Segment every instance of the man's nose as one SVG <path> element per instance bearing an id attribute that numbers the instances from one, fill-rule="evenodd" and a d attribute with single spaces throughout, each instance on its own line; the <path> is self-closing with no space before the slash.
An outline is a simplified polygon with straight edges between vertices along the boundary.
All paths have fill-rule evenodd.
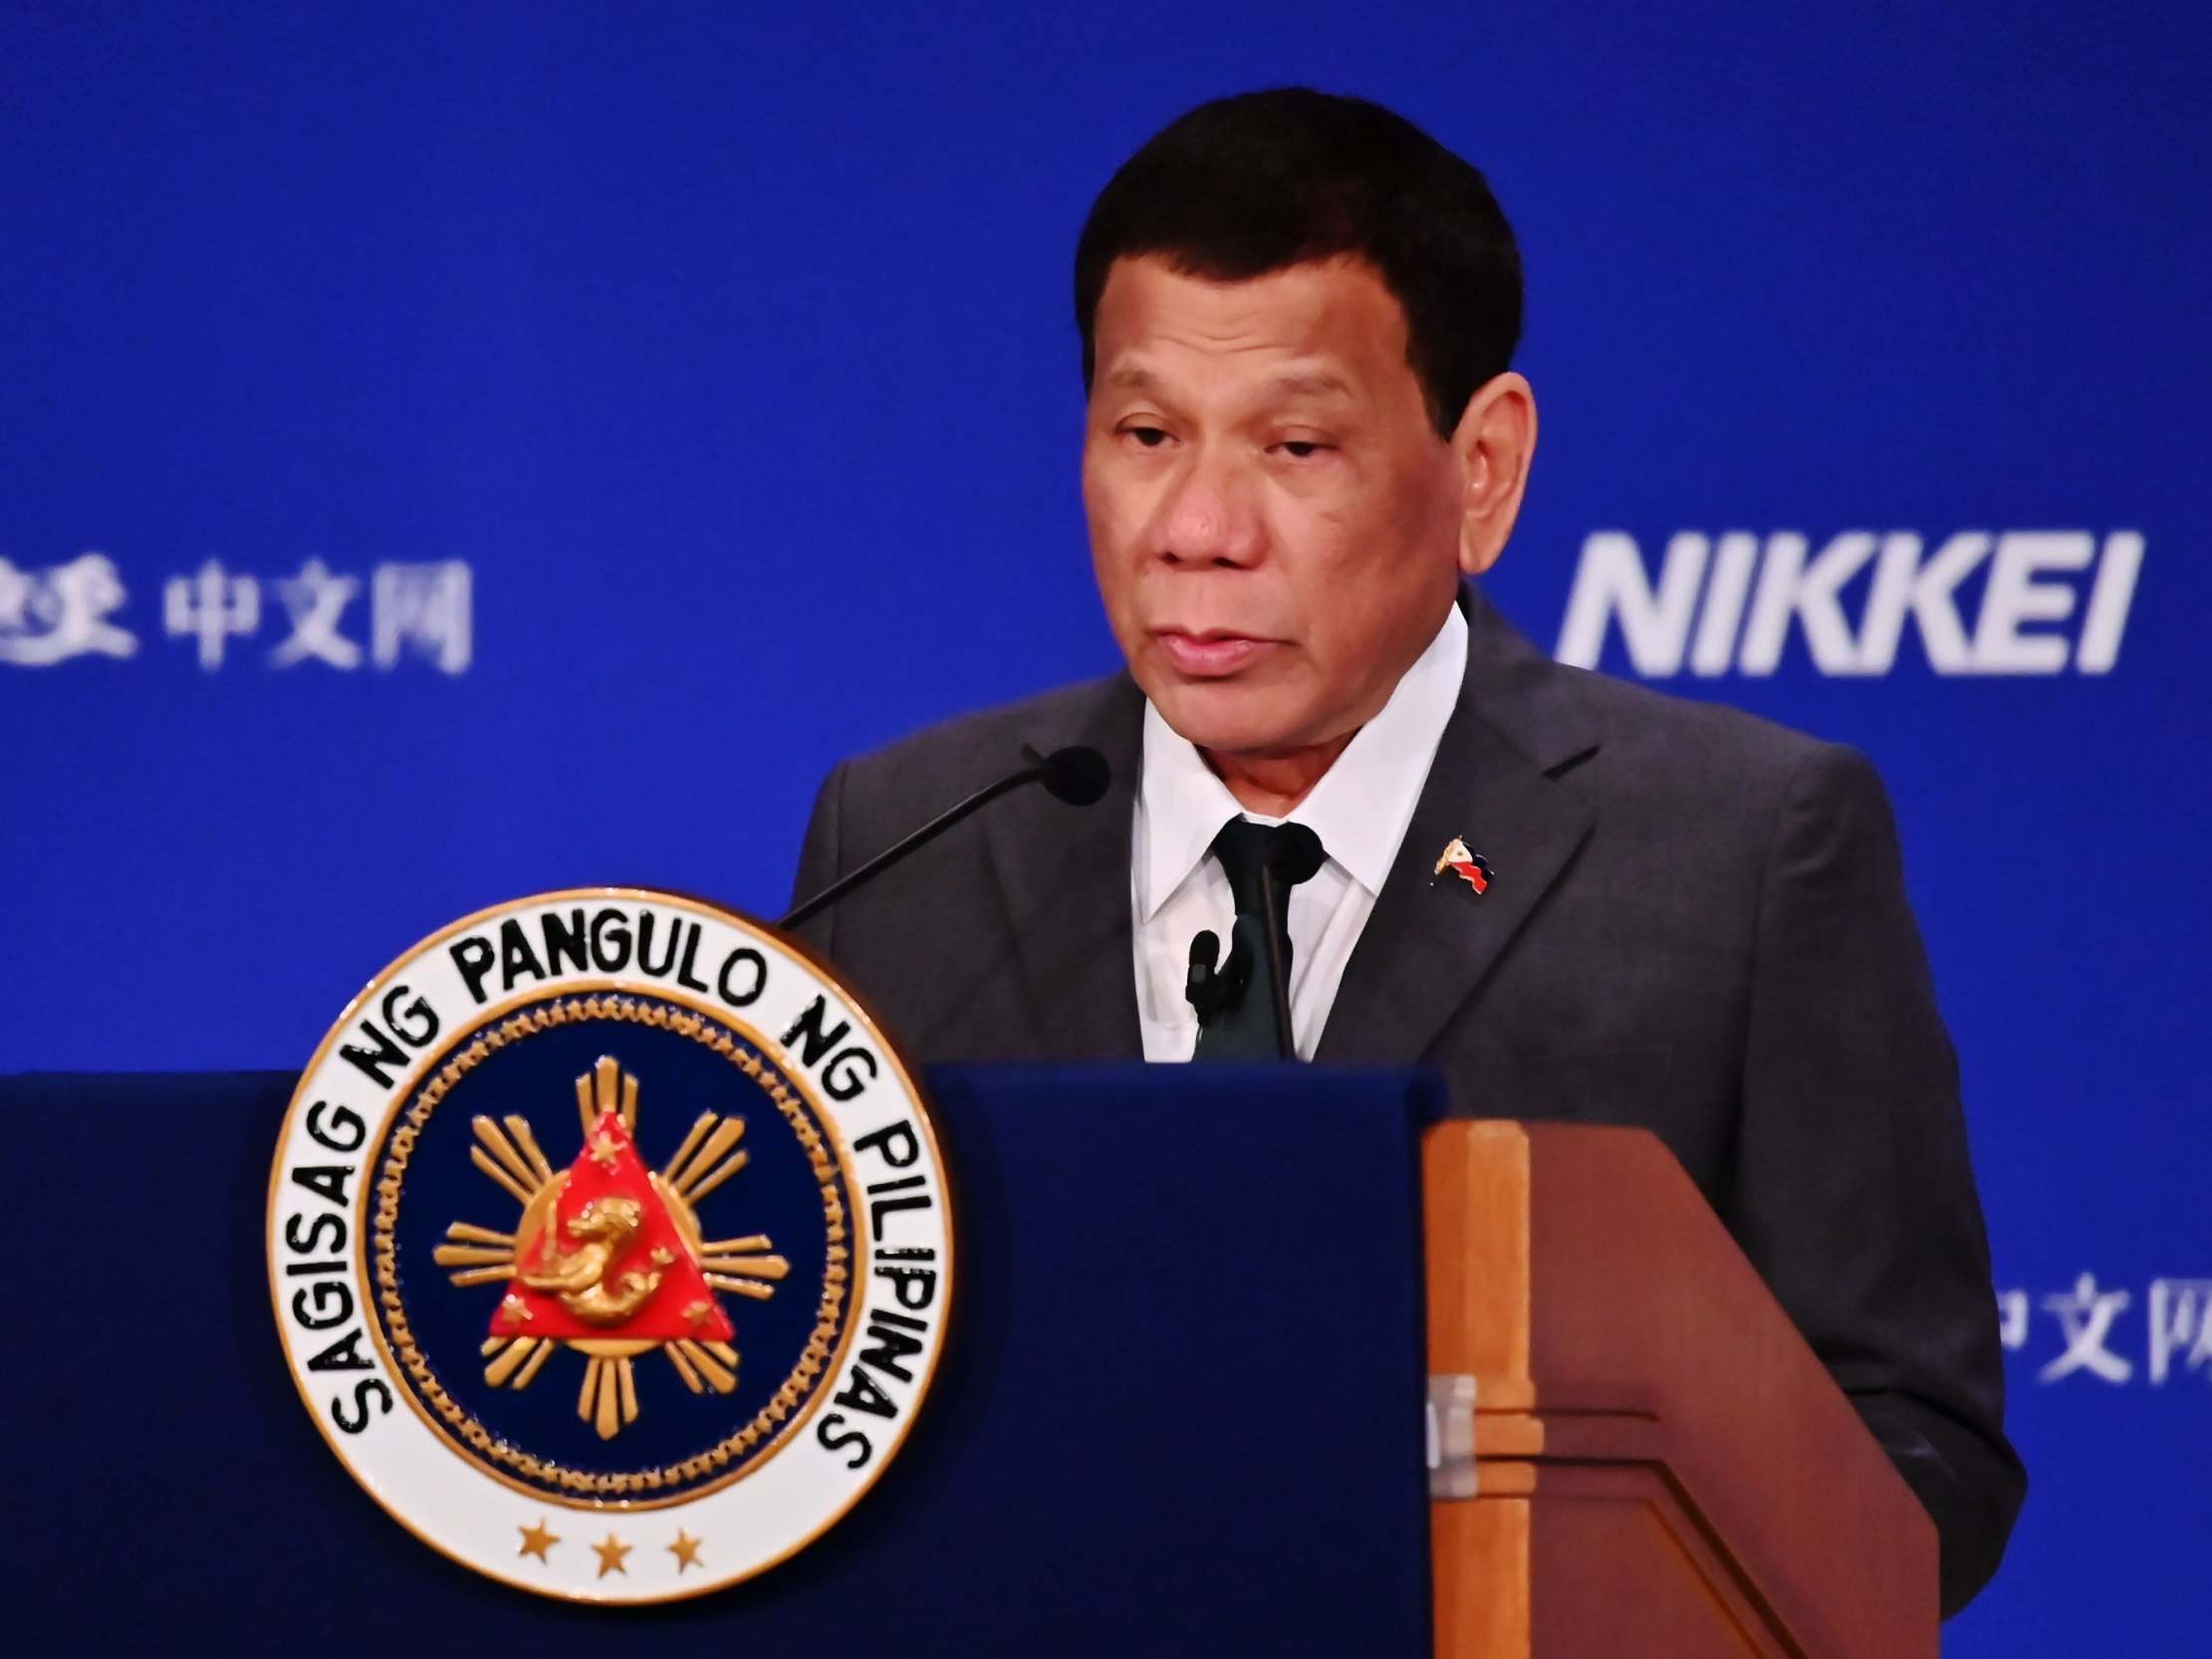
<path id="1" fill-rule="evenodd" d="M 1264 528 L 1251 488 L 1252 480 L 1243 477 L 1229 458 L 1201 448 L 1171 485 L 1154 545 L 1163 564 L 1202 567 L 1249 566 L 1261 559 L 1265 546 Z"/>

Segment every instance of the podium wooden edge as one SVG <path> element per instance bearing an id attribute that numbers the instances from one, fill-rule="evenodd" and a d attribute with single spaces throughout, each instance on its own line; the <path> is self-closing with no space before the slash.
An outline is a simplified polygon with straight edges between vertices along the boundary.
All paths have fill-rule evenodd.
<path id="1" fill-rule="evenodd" d="M 1546 1521 L 1574 1498 L 1634 1503 L 1668 1538 L 1738 1639 L 1711 1651 L 1934 1659 L 1937 1640 L 1936 1551 L 1933 1523 L 1686 1175 L 1657 1138 L 1642 1130 L 1458 1119 L 1431 1127 L 1422 1148 L 1429 1371 L 1475 1377 L 1476 1498 L 1431 1503 L 1436 1654 L 1516 1659 L 1561 1651 L 1546 1640 L 1546 1579 L 1564 1569 Z M 1670 1285 L 1664 1298 L 1617 1297 L 1609 1288 L 1693 1261 L 1695 1286 Z M 1785 1458 L 1802 1491 L 1743 1453 L 1744 1436 Z M 1851 1540 L 1849 1579 L 1832 1558 L 1836 1539 Z"/>

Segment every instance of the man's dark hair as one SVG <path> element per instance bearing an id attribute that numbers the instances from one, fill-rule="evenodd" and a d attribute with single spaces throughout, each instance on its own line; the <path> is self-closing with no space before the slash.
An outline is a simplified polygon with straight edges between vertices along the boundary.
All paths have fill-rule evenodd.
<path id="1" fill-rule="evenodd" d="M 1513 233 L 1481 172 L 1409 121 L 1371 102 L 1305 89 L 1280 89 L 1236 96 L 1200 105 L 1154 135 L 1118 169 L 1095 202 L 1077 247 L 1075 296 L 1087 393 L 1095 374 L 1094 320 L 1109 269 L 1117 258 L 1156 254 L 1181 274 L 1222 283 L 1248 280 L 1302 263 L 1350 255 L 1371 266 L 1405 313 L 1409 361 L 1439 434 L 1449 437 L 1474 390 L 1510 365 L 1522 323 L 1522 273 Z"/>

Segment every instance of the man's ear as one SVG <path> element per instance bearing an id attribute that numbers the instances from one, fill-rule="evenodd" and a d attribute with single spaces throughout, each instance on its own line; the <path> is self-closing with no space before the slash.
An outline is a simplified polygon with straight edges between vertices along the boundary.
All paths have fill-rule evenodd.
<path id="1" fill-rule="evenodd" d="M 1488 571 L 1502 554 L 1520 510 L 1537 437 L 1537 416 L 1532 387 L 1520 372 L 1505 371 L 1486 382 L 1472 395 L 1450 440 L 1463 477 L 1459 564 L 1464 575 L 1479 576 Z"/>

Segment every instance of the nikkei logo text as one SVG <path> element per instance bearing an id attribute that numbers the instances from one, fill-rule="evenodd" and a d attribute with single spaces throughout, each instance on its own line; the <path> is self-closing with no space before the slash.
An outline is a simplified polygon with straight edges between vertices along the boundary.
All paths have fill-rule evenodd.
<path id="1" fill-rule="evenodd" d="M 1831 675 L 1879 675 L 1891 670 L 1909 622 L 1933 671 L 1948 675 L 2103 674 L 2115 666 L 2144 552 L 2141 533 L 2117 529 L 2099 539 L 2085 531 L 1959 531 L 1930 546 L 1917 532 L 1842 531 L 1818 548 L 1800 531 L 1674 534 L 1653 582 L 1634 538 L 1622 532 L 1595 532 L 1585 543 L 1554 656 L 1576 666 L 1597 667 L 1615 622 L 1635 672 L 1645 677 L 1736 672 L 1757 677 L 1775 672 L 1794 624 L 1818 672 Z M 1979 608 L 1970 621 L 1962 612 L 1962 592 L 1979 588 Z"/>
<path id="2" fill-rule="evenodd" d="M 232 645 L 268 636 L 263 624 L 282 608 L 284 628 L 264 657 L 266 667 L 282 670 L 310 662 L 345 672 L 369 663 L 387 671 L 410 655 L 449 675 L 465 672 L 472 658 L 472 569 L 462 561 L 376 564 L 367 578 L 333 571 L 312 557 L 292 575 L 267 579 L 228 570 L 218 559 L 206 560 L 190 575 L 172 575 L 162 584 L 158 625 L 170 640 L 191 641 L 199 668 L 209 673 L 223 668 Z M 138 622 L 128 611 L 129 592 L 113 558 L 89 551 L 64 564 L 25 570 L 0 556 L 0 664 L 44 668 L 82 657 L 131 658 L 139 651 Z"/>
<path id="3" fill-rule="evenodd" d="M 2094 1378 L 2113 1386 L 2127 1385 L 2139 1376 L 2131 1351 L 2143 1354 L 2141 1377 L 2151 1387 L 2164 1387 L 2169 1379 L 2191 1374 L 2212 1383 L 2212 1279 L 2154 1277 L 2140 1301 L 2143 1328 L 2139 1338 L 2130 1333 L 2128 1314 L 2139 1299 L 2130 1290 L 2100 1287 L 2094 1275 L 2084 1271 L 2070 1288 L 2036 1298 L 2023 1288 L 1998 1292 L 1999 1331 L 2005 1350 L 2023 1353 L 2031 1347 L 2033 1313 L 2039 1309 L 2057 1322 L 2059 1342 L 2038 1350 L 2051 1355 L 2034 1374 L 2037 1382 L 2050 1385 L 2072 1377 Z"/>

